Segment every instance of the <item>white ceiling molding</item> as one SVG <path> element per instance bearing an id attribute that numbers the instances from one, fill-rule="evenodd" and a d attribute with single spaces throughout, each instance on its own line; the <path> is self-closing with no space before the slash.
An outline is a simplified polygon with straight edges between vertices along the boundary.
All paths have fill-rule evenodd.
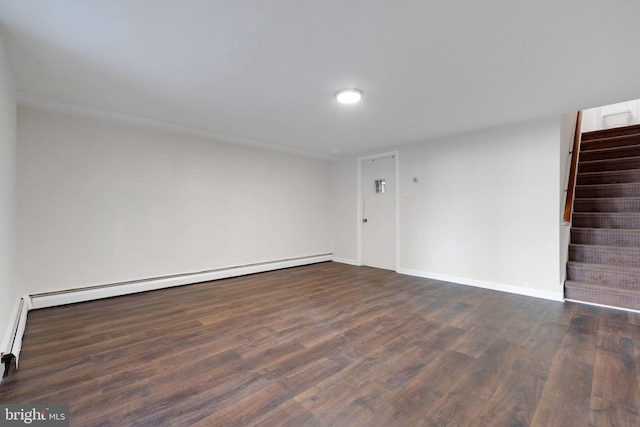
<path id="1" fill-rule="evenodd" d="M 261 149 L 281 152 L 294 155 L 332 161 L 338 160 L 337 156 L 277 144 L 239 136 L 227 133 L 178 124 L 151 118 L 124 113 L 43 96 L 37 95 L 22 91 L 17 91 L 16 97 L 18 106 L 38 109 L 121 123 L 136 125 L 159 130 L 190 136 L 208 139 L 217 142 L 242 145 Z"/>

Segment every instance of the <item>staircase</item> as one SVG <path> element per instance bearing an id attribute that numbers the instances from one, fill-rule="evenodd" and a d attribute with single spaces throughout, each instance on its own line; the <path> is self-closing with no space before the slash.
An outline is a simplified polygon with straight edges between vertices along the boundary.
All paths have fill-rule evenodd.
<path id="1" fill-rule="evenodd" d="M 567 271 L 567 279 L 565 283 L 565 298 L 573 300 L 631 309 L 640 310 L 640 125 L 583 133 L 578 166 Z"/>

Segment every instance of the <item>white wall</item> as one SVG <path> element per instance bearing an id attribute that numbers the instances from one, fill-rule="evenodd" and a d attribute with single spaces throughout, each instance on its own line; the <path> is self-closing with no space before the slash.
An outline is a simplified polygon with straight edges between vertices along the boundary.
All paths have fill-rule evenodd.
<path id="1" fill-rule="evenodd" d="M 233 145 L 141 127 L 20 106 L 18 110 L 18 212 L 20 218 L 18 240 L 18 279 L 20 288 L 31 294 L 199 271 L 331 252 L 331 162 Z"/>
<path id="2" fill-rule="evenodd" d="M 401 198 L 400 257 L 402 268 L 422 272 L 427 275 L 441 275 L 493 284 L 556 292 L 560 282 L 558 269 L 559 249 L 558 225 L 559 205 L 558 188 L 559 178 L 559 119 L 549 119 L 460 135 L 403 148 L 401 152 L 401 189 L 410 190 L 411 196 Z M 412 183 L 413 177 L 419 177 L 419 184 Z"/>
<path id="3" fill-rule="evenodd" d="M 4 47 L 0 38 L 0 341 L 7 330 L 11 313 L 19 295 L 15 283 L 16 199 L 16 104 L 15 89 Z"/>
<path id="4" fill-rule="evenodd" d="M 563 296 L 558 262 L 560 255 L 559 217 L 560 207 L 560 147 L 561 119 L 553 118 L 474 132 L 398 147 L 400 162 L 399 271 L 406 273 L 557 299 Z M 336 239 L 334 254 L 344 258 L 357 258 L 354 236 L 357 223 L 344 213 L 344 220 L 334 226 L 334 230 L 349 239 Z M 355 177 L 346 171 L 347 166 L 356 168 L 354 159 L 346 159 L 334 168 L 334 180 L 345 181 L 346 188 L 353 189 L 350 197 L 355 198 L 356 190 Z M 334 206 L 334 212 L 347 212 L 354 208 L 343 204 Z M 349 200 L 343 193 L 339 200 Z"/>
<path id="5" fill-rule="evenodd" d="M 332 223 L 333 229 L 334 259 L 341 262 L 357 265 L 357 227 L 359 224 L 357 216 L 357 160 L 352 157 L 333 162 L 332 175 L 333 210 Z"/>

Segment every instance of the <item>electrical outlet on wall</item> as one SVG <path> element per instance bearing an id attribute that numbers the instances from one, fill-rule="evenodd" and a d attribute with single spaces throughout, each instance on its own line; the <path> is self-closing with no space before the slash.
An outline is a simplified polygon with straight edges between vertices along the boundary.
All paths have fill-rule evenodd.
<path id="1" fill-rule="evenodd" d="M 467 258 L 468 256 L 468 249 L 467 247 L 463 247 L 462 250 L 462 254 L 463 258 Z"/>

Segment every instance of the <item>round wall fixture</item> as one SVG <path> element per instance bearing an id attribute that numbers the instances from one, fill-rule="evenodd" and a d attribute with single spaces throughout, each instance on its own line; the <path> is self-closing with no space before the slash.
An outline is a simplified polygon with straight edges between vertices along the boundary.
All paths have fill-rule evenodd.
<path id="1" fill-rule="evenodd" d="M 355 88 L 346 88 L 348 89 L 343 89 L 335 93 L 335 97 L 337 101 L 343 104 L 352 104 L 360 102 L 364 94 L 362 90 Z"/>

